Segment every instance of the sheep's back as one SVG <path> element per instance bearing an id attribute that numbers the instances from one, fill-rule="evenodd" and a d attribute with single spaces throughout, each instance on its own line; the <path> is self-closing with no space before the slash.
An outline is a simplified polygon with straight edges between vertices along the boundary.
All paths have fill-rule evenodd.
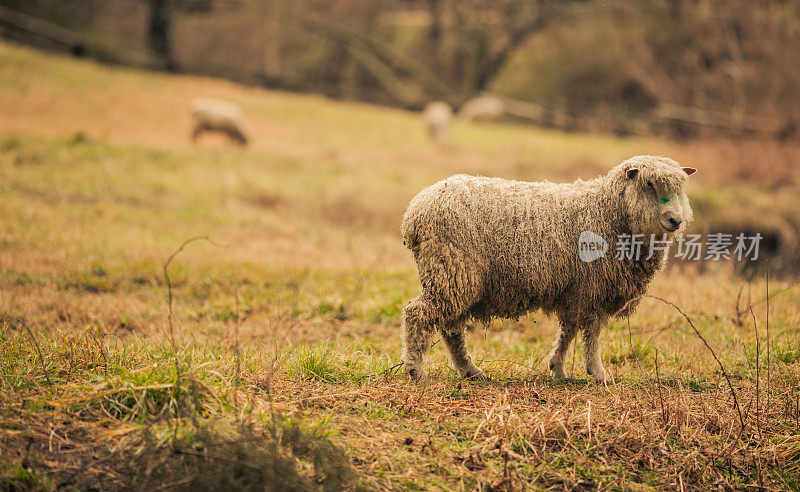
<path id="1" fill-rule="evenodd" d="M 439 248 L 443 252 L 456 248 L 464 251 L 459 257 L 469 259 L 473 264 L 463 267 L 482 272 L 484 299 L 476 307 L 476 316 L 483 317 L 496 315 L 513 316 L 538 307 L 550 311 L 566 296 L 572 296 L 577 288 L 576 279 L 590 277 L 589 266 L 580 262 L 577 253 L 577 240 L 581 231 L 592 227 L 596 219 L 597 187 L 591 182 L 578 182 L 566 184 L 520 182 L 500 179 L 457 175 L 426 188 L 411 201 L 404 217 L 402 231 L 405 243 L 412 251 L 419 265 L 419 254 L 430 255 Z M 420 246 L 424 242 L 426 247 L 420 253 Z"/>
<path id="2" fill-rule="evenodd" d="M 244 117 L 240 109 L 236 105 L 212 99 L 204 98 L 196 98 L 192 104 L 192 114 L 196 121 L 212 127 L 219 127 L 232 126 L 230 127 L 242 126 L 244 122 Z"/>
<path id="3" fill-rule="evenodd" d="M 581 199 L 585 192 L 576 188 L 576 183 L 566 184 L 557 184 L 546 182 L 524 182 L 493 178 L 456 175 L 439 182 L 423 190 L 412 199 L 404 215 L 401 231 L 407 246 L 413 250 L 414 246 L 425 240 L 436 239 L 444 241 L 464 241 L 465 247 L 496 247 L 520 245 L 522 240 L 519 236 L 525 235 L 530 239 L 544 240 L 560 233 L 565 211 L 569 215 L 576 215 L 575 209 L 579 208 Z"/>

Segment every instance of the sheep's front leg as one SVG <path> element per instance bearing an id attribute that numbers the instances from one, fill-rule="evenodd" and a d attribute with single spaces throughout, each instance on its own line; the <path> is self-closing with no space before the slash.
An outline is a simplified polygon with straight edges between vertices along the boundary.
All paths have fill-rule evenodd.
<path id="1" fill-rule="evenodd" d="M 567 377 L 563 367 L 563 360 L 568 349 L 576 333 L 577 329 L 576 324 L 567 322 L 560 318 L 560 328 L 557 336 L 549 356 L 549 366 L 552 376 L 556 379 L 562 379 Z"/>
<path id="2" fill-rule="evenodd" d="M 583 329 L 584 353 L 587 374 L 602 382 L 608 380 L 608 375 L 602 364 L 599 336 L 604 323 L 600 320 L 595 320 L 585 325 Z"/>
<path id="3" fill-rule="evenodd" d="M 448 351 L 452 364 L 459 374 L 464 378 L 468 378 L 485 380 L 488 379 L 482 370 L 475 365 L 472 357 L 468 352 L 465 341 L 465 329 L 463 321 L 458 321 L 447 324 L 441 331 L 442 339 Z"/>
<path id="4" fill-rule="evenodd" d="M 402 358 L 407 372 L 413 380 L 418 380 L 424 378 L 426 373 L 423 367 L 424 357 L 430 346 L 430 340 L 433 333 L 433 308 L 422 295 L 410 301 L 407 306 L 403 309 L 401 317 L 401 324 L 403 332 L 403 351 Z"/>

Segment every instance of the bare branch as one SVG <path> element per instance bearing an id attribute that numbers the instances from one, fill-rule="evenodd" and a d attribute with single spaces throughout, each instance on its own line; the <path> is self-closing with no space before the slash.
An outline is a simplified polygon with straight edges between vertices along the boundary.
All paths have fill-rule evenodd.
<path id="1" fill-rule="evenodd" d="M 43 373 L 49 386 L 53 388 L 53 384 L 49 377 L 44 361 L 43 355 L 39 345 L 34 335 L 28 326 L 24 322 L 20 322 L 21 326 L 27 331 L 36 349 L 39 356 L 42 368 Z"/>
<path id="2" fill-rule="evenodd" d="M 714 351 L 686 313 L 675 304 L 665 299 L 656 296 L 646 295 L 642 297 L 652 298 L 660 301 L 676 309 L 687 321 L 697 336 L 704 344 L 711 354 L 714 359 L 720 367 L 721 371 L 727 382 L 733 399 L 734 405 L 738 415 L 742 430 L 746 427 L 740 406 L 738 400 L 737 394 L 733 386 L 730 378 L 724 366 Z"/>

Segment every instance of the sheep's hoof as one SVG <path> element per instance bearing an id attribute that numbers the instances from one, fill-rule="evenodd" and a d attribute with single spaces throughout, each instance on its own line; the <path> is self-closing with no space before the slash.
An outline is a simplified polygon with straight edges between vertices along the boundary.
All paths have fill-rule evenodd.
<path id="1" fill-rule="evenodd" d="M 613 378 L 609 375 L 605 369 L 595 370 L 591 370 L 587 369 L 587 373 L 594 378 L 597 382 L 602 383 L 613 383 Z"/>
<path id="2" fill-rule="evenodd" d="M 492 379 L 484 373 L 484 371 L 476 367 L 464 372 L 463 377 L 465 379 L 476 381 L 489 381 Z"/>
<path id="3" fill-rule="evenodd" d="M 563 368 L 563 366 L 558 366 L 552 363 L 550 367 L 551 371 L 551 375 L 554 379 L 559 380 L 565 379 L 566 377 L 566 373 Z"/>
<path id="4" fill-rule="evenodd" d="M 412 381 L 419 381 L 424 380 L 427 376 L 426 371 L 421 368 L 413 368 L 407 369 L 407 373 L 408 373 Z"/>

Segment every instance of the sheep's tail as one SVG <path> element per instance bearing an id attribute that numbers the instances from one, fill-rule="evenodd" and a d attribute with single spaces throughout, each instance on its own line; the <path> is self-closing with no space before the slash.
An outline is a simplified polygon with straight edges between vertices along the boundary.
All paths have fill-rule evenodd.
<path id="1" fill-rule="evenodd" d="M 420 241 L 418 235 L 414 234 L 406 234 L 406 231 L 403 231 L 403 243 L 407 248 L 413 252 L 416 252 L 419 248 Z"/>
<path id="2" fill-rule="evenodd" d="M 404 215 L 401 227 L 401 232 L 403 240 L 403 244 L 416 255 L 421 241 L 418 229 L 415 225 L 413 219 L 407 214 Z"/>

